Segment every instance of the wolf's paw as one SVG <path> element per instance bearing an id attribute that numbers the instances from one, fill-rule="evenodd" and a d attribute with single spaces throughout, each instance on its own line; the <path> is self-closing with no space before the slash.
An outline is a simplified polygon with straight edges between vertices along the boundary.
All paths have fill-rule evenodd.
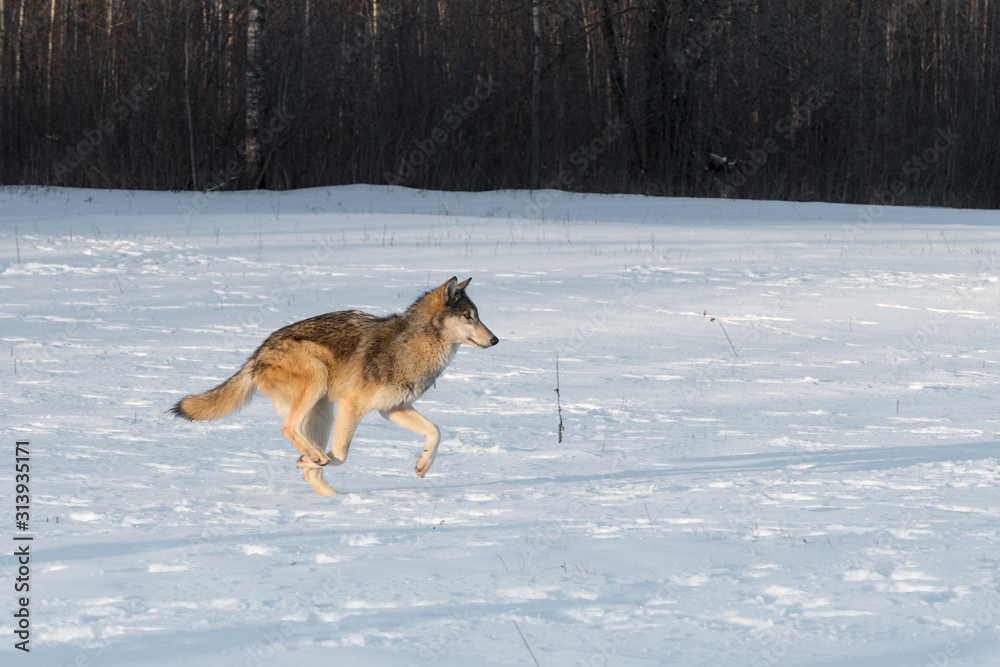
<path id="1" fill-rule="evenodd" d="M 313 467 L 303 471 L 303 476 L 306 482 L 308 482 L 319 495 L 339 495 L 337 491 L 334 489 L 324 480 L 321 468 Z"/>
<path id="2" fill-rule="evenodd" d="M 419 477 L 423 478 L 435 459 L 437 448 L 435 442 L 434 445 L 426 447 L 418 459 L 415 466 L 415 471 Z"/>

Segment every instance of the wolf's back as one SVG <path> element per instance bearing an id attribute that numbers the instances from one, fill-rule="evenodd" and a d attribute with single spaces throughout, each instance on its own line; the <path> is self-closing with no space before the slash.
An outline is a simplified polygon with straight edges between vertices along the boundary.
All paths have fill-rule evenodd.
<path id="1" fill-rule="evenodd" d="M 202 394 L 187 396 L 176 404 L 170 411 L 178 416 L 193 421 L 211 420 L 221 418 L 245 407 L 251 401 L 255 385 L 248 363 L 240 371 L 220 385 Z"/>

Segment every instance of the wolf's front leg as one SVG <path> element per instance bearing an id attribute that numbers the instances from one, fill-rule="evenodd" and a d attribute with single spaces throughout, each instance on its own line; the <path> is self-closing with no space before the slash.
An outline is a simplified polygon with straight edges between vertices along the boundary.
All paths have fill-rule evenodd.
<path id="1" fill-rule="evenodd" d="M 380 411 L 381 415 L 388 420 L 402 427 L 426 437 L 426 443 L 424 449 L 415 466 L 416 473 L 423 478 L 436 456 L 440 439 L 440 432 L 437 426 L 431 422 L 411 407 L 404 407 L 386 411 Z"/>

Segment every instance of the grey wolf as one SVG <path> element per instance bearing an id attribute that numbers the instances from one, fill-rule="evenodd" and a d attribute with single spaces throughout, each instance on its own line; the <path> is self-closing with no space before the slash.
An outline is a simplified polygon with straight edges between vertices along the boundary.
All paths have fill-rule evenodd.
<path id="1" fill-rule="evenodd" d="M 463 343 L 485 349 L 498 344 L 498 339 L 480 320 L 478 310 L 465 291 L 472 278 L 459 283 L 454 276 L 443 285 L 420 296 L 404 313 L 381 317 L 355 310 L 326 313 L 294 323 L 271 333 L 236 374 L 217 387 L 202 394 L 184 397 L 171 410 L 175 415 L 193 421 L 218 419 L 243 408 L 250 402 L 255 389 L 271 401 L 277 413 L 285 419 L 281 432 L 301 453 L 298 462 L 305 480 L 321 495 L 338 494 L 323 478 L 322 467 L 345 463 L 355 430 L 366 413 L 377 409 L 385 419 L 425 437 L 426 443 L 414 469 L 422 479 L 437 455 L 440 429 L 413 408 L 413 403 L 435 382 Z M 333 431 L 330 452 L 323 451 Z"/>

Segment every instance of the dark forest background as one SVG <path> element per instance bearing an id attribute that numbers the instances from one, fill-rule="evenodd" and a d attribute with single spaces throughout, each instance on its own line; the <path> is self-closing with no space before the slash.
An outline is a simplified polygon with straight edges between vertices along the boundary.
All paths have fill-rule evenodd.
<path id="1" fill-rule="evenodd" d="M 552 187 L 577 191 L 986 207 L 1000 206 L 997 171 L 1000 166 L 1000 52 L 997 43 L 999 2 L 977 0 L 297 0 L 0 0 L 0 183 L 115 188 L 203 190 L 255 188 L 281 189 L 364 182 L 450 190 Z"/>

